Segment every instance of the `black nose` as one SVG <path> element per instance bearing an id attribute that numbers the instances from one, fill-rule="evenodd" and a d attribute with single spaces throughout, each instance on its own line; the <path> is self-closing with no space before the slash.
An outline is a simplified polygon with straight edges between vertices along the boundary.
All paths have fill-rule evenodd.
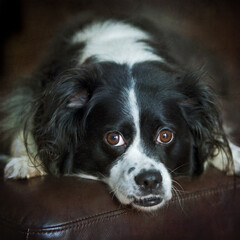
<path id="1" fill-rule="evenodd" d="M 140 172 L 135 178 L 135 180 L 136 184 L 140 186 L 142 190 L 144 190 L 148 192 L 152 192 L 152 190 L 156 190 L 160 188 L 162 180 L 162 176 L 161 176 L 160 172 L 159 172 L 155 170 L 150 170 L 148 171 Z"/>

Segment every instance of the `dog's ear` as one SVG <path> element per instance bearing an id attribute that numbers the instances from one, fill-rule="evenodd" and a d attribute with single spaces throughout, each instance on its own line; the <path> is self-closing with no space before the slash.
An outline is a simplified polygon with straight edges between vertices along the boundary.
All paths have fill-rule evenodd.
<path id="1" fill-rule="evenodd" d="M 95 90 L 100 84 L 98 72 L 94 66 L 86 66 L 84 67 L 80 67 L 77 69 L 71 69 L 67 71 L 62 73 L 53 83 L 53 84 L 47 87 L 45 93 L 45 97 L 47 97 L 49 102 L 54 102 L 55 107 L 57 105 L 61 108 L 76 109 L 80 109 L 84 107 L 90 99 L 92 95 Z"/>
<path id="2" fill-rule="evenodd" d="M 70 99 L 67 105 L 70 108 L 82 108 L 87 103 L 89 99 L 89 95 L 90 95 L 87 89 L 81 89 L 74 93 L 73 94 Z"/>
<path id="3" fill-rule="evenodd" d="M 73 155 L 80 140 L 83 134 L 82 120 L 88 103 L 97 87 L 100 86 L 99 79 L 97 72 L 93 69 L 83 68 L 72 69 L 62 74 L 56 78 L 54 82 L 46 86 L 44 91 L 35 100 L 33 104 L 33 112 L 34 116 L 33 133 L 36 142 L 38 146 L 38 154 L 49 171 L 54 174 L 67 173 L 71 172 L 71 168 L 73 159 Z"/>
<path id="4" fill-rule="evenodd" d="M 182 99 L 180 102 L 180 108 L 193 136 L 194 142 L 195 154 L 195 158 L 193 162 L 192 174 L 200 174 L 203 170 L 204 162 L 213 157 L 221 151 L 224 155 L 225 154 L 228 160 L 231 161 L 231 151 L 225 134 L 222 125 L 222 121 L 220 111 L 219 111 L 217 99 L 212 89 L 204 83 L 198 80 L 195 76 L 189 75 L 180 80 L 179 87 L 182 94 Z"/>

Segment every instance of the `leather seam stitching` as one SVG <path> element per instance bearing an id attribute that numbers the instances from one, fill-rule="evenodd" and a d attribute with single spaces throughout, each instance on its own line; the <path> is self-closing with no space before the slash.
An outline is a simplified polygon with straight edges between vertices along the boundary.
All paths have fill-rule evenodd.
<path id="1" fill-rule="evenodd" d="M 58 229 L 53 230 L 49 229 L 48 229 L 37 231 L 32 230 L 30 233 L 31 234 L 44 233 L 59 232 L 67 230 L 74 228 L 78 229 L 78 228 L 82 227 L 82 228 L 90 225 L 95 223 L 102 222 L 105 220 L 107 220 L 124 215 L 128 214 L 128 210 L 123 212 L 115 215 L 103 217 L 98 219 L 95 219 L 91 221 L 84 223 L 77 223 L 76 225 L 65 227 Z M 215 190 L 200 191 L 198 195 L 195 196 L 194 194 L 191 196 L 186 197 L 180 200 L 187 200 L 194 199 L 205 196 L 212 195 L 222 192 L 227 191 L 225 190 L 230 191 L 234 189 L 234 187 L 228 186 L 225 187 L 221 187 L 223 188 Z M 178 200 L 177 199 L 175 199 L 170 202 L 174 202 Z M 110 211 L 113 212 L 115 211 Z"/>
<path id="2" fill-rule="evenodd" d="M 172 202 L 180 201 L 178 200 L 184 201 L 192 199 L 198 199 L 198 198 L 211 195 L 226 191 L 234 190 L 235 188 L 239 188 L 240 186 L 240 184 L 239 183 L 234 186 L 235 185 L 227 185 L 222 187 L 218 189 L 214 189 L 202 191 L 197 192 L 193 193 L 187 193 L 179 196 L 180 198 L 179 200 L 176 196 L 174 199 L 170 200 L 170 204 Z"/>
<path id="3" fill-rule="evenodd" d="M 87 217 L 78 219 L 59 226 L 56 225 L 55 228 L 60 228 L 54 230 L 50 227 L 43 230 L 32 230 L 29 228 L 26 229 L 26 231 L 19 229 L 18 230 L 19 232 L 27 234 L 29 238 L 29 234 L 45 233 L 52 232 L 58 232 L 67 230 L 67 229 L 84 227 L 94 223 L 101 222 L 105 220 L 107 220 L 123 215 L 128 214 L 128 207 L 117 210 L 108 211 L 100 213 Z M 195 193 L 186 193 L 186 195 L 190 195 L 188 196 L 184 196 L 185 194 L 182 197 L 180 195 L 180 200 L 183 201 L 193 199 L 198 199 L 198 198 L 210 195 L 216 194 L 221 192 L 233 190 L 239 188 L 240 184 L 240 183 L 236 183 L 235 185 L 229 185 L 231 184 L 222 187 L 218 189 L 207 190 L 203 190 Z M 77 222 L 86 221 L 92 218 L 98 217 L 102 215 L 106 215 L 108 214 L 113 214 L 113 215 L 103 217 L 91 220 L 89 222 L 83 223 L 79 223 Z M 169 201 L 170 204 L 173 203 L 177 202 L 179 200 L 176 198 Z M 118 211 L 123 211 L 115 215 L 114 213 L 118 212 L 120 212 Z M 70 224 L 75 224 L 72 226 L 66 226 Z M 5 223 L 4 219 L 2 219 Z M 16 225 L 15 228 L 17 228 Z"/>
<path id="4" fill-rule="evenodd" d="M 29 234 L 33 235 L 34 234 L 39 234 L 44 233 L 42 234 L 57 232 L 61 232 L 72 229 L 77 229 L 86 227 L 92 224 L 101 222 L 112 219 L 118 217 L 122 215 L 125 215 L 129 213 L 126 211 L 121 213 L 120 213 L 116 215 L 108 216 L 100 218 L 84 223 L 80 223 L 70 226 L 58 229 L 51 229 L 53 230 L 47 229 L 46 230 L 34 231 L 34 230 L 29 233 Z"/>

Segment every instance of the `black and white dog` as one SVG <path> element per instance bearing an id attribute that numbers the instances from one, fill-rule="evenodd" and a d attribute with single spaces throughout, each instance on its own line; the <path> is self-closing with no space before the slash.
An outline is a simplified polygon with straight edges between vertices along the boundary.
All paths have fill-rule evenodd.
<path id="1" fill-rule="evenodd" d="M 194 74 L 178 64 L 167 50 L 167 42 L 163 45 L 163 40 L 160 30 L 147 21 L 130 21 L 117 18 L 106 19 L 99 17 L 93 20 L 85 18 L 73 21 L 54 42 L 46 59 L 24 87 L 18 88 L 4 103 L 2 107 L 5 117 L 1 123 L 2 129 L 11 141 L 11 156 L 5 168 L 5 178 L 13 179 L 24 178 L 48 174 L 58 175 L 73 175 L 85 178 L 102 181 L 108 184 L 118 199 L 123 204 L 127 204 L 144 211 L 156 210 L 172 197 L 172 176 L 187 175 L 191 176 L 201 174 L 208 163 L 212 162 L 220 169 L 233 173 L 239 171 L 240 148 L 228 142 L 222 126 L 215 96 L 210 88 Z"/>

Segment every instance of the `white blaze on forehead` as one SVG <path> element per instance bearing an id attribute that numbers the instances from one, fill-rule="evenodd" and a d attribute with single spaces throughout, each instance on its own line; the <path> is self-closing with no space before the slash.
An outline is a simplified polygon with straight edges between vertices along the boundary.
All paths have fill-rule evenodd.
<path id="1" fill-rule="evenodd" d="M 134 88 L 131 88 L 129 91 L 129 111 L 132 116 L 134 122 L 136 133 L 135 139 L 134 141 L 134 145 L 139 144 L 140 142 L 140 126 L 139 107 L 137 103 L 137 99 L 135 93 Z"/>
<path id="2" fill-rule="evenodd" d="M 88 58 L 94 56 L 98 57 L 102 61 L 113 61 L 117 63 L 122 64 L 126 63 L 131 66 L 137 62 L 150 61 L 157 61 L 164 62 L 163 58 L 160 57 L 153 53 L 153 49 L 143 41 L 150 40 L 151 36 L 145 32 L 126 23 L 109 20 L 109 21 L 93 23 L 75 34 L 72 39 L 72 43 L 78 43 L 83 42 L 86 44 L 84 48 L 79 62 L 82 63 Z"/>

